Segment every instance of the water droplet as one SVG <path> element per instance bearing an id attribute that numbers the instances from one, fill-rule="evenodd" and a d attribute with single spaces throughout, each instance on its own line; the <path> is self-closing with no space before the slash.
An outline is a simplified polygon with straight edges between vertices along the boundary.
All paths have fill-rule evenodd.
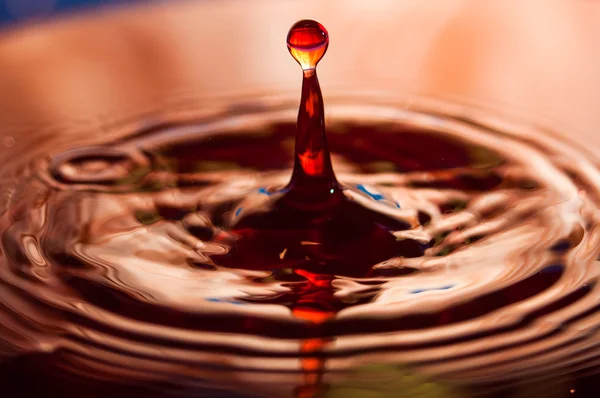
<path id="1" fill-rule="evenodd" d="M 327 30 L 319 23 L 313 20 L 301 20 L 294 24 L 289 31 L 287 38 L 287 43 L 289 51 L 304 70 L 314 69 L 327 50 L 329 41 Z"/>

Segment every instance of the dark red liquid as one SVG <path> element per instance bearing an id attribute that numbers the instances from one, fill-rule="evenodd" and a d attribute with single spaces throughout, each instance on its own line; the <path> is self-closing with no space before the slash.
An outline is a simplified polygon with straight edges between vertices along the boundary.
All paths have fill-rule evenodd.
<path id="1" fill-rule="evenodd" d="M 369 276 L 373 265 L 393 257 L 415 257 L 423 254 L 423 246 L 411 240 L 397 241 L 390 231 L 408 229 L 411 225 L 364 207 L 348 198 L 335 176 L 326 137 L 324 103 L 315 67 L 327 50 L 328 35 L 324 27 L 317 22 L 304 20 L 297 23 L 290 29 L 287 40 L 288 48 L 303 70 L 302 92 L 298 115 L 293 174 L 288 185 L 277 192 L 263 192 L 272 199 L 261 203 L 257 209 L 250 209 L 249 215 L 236 219 L 237 214 L 249 210 L 239 206 L 234 212 L 233 222 L 228 225 L 234 242 L 226 255 L 212 258 L 220 265 L 272 271 L 277 276 L 280 270 L 288 270 L 307 281 L 289 294 L 277 298 L 276 302 L 289 305 L 297 317 L 318 324 L 325 321 L 344 306 L 335 296 L 331 283 L 334 275 L 357 277 Z M 313 338 L 301 343 L 304 355 L 313 353 L 317 356 L 304 358 L 302 364 L 305 382 L 295 393 L 297 398 L 313 398 L 318 393 L 324 363 L 318 355 L 328 340 L 324 338 Z"/>
<path id="2" fill-rule="evenodd" d="M 264 192 L 273 198 L 256 209 L 238 208 L 234 212 L 250 212 L 249 216 L 234 217 L 229 226 L 235 242 L 227 255 L 214 259 L 218 264 L 251 269 L 291 269 L 316 275 L 323 280 L 328 275 L 344 275 L 356 277 L 369 276 L 373 265 L 393 257 L 413 257 L 422 255 L 423 246 L 413 241 L 398 241 L 391 232 L 410 228 L 409 224 L 366 208 L 347 197 L 344 193 L 345 188 L 338 183 L 333 170 L 325 131 L 323 99 L 317 77 L 315 66 L 325 52 L 328 40 L 327 33 L 321 25 L 313 21 L 300 21 L 292 27 L 288 36 L 288 46 L 292 54 L 303 67 L 302 95 L 298 115 L 295 149 L 295 162 L 291 179 L 286 187 L 276 192 Z M 309 68 L 304 68 L 304 60 L 310 60 Z"/>
<path id="3" fill-rule="evenodd" d="M 27 224 L 45 196 L 27 208 L 27 195 L 11 207 L 11 225 L 2 237 L 2 257 L 16 276 L 30 278 L 31 235 L 40 234 L 42 259 L 50 265 L 61 289 L 73 295 L 66 310 L 45 299 L 33 300 L 37 287 L 27 295 L 0 277 L 0 286 L 30 305 L 22 314 L 7 304 L 0 314 L 32 327 L 40 335 L 59 324 L 71 326 L 58 333 L 67 343 L 45 354 L 35 350 L 0 364 L 0 390 L 8 397 L 177 397 L 246 398 L 276 396 L 269 385 L 253 392 L 246 387 L 260 385 L 252 378 L 268 376 L 295 398 L 329 397 L 330 390 L 349 391 L 336 380 L 336 364 L 368 353 L 374 357 L 410 353 L 409 365 L 425 366 L 443 363 L 437 353 L 457 362 L 514 348 L 519 350 L 562 331 L 546 329 L 520 340 L 506 339 L 502 346 L 489 349 L 485 341 L 532 328 L 542 320 L 590 297 L 595 285 L 589 282 L 561 295 L 550 295 L 541 307 L 519 312 L 509 324 L 471 322 L 537 298 L 560 283 L 568 268 L 560 256 L 582 240 L 573 238 L 552 246 L 556 256 L 530 273 L 439 306 L 426 306 L 442 290 L 452 297 L 454 271 L 461 273 L 459 259 L 443 275 L 443 284 L 421 285 L 417 276 L 430 276 L 440 269 L 405 265 L 414 257 L 440 258 L 501 233 L 492 229 L 446 245 L 443 240 L 478 223 L 482 225 L 504 212 L 510 214 L 510 200 L 479 212 L 467 201 L 492 190 L 510 190 L 515 197 L 526 197 L 539 186 L 527 176 L 504 174 L 495 167 L 509 162 L 506 157 L 471 142 L 454 141 L 430 129 L 419 130 L 400 125 L 345 123 L 342 134 L 330 135 L 335 152 L 364 177 L 385 173 L 371 163 L 382 161 L 392 166 L 395 177 L 411 174 L 413 179 L 395 187 L 443 193 L 459 191 L 464 199 L 428 201 L 436 210 L 415 206 L 413 219 L 394 217 L 401 204 L 359 185 L 341 185 L 334 174 L 325 128 L 324 105 L 315 67 L 327 50 L 329 39 L 323 25 L 306 19 L 295 24 L 288 34 L 287 47 L 303 69 L 303 83 L 296 130 L 292 172 L 288 185 L 247 188 L 243 198 L 229 196 L 227 168 L 218 168 L 218 199 L 202 197 L 191 206 L 181 198 L 211 186 L 210 162 L 221 162 L 245 170 L 247 179 L 256 171 L 288 173 L 291 155 L 280 143 L 293 132 L 293 123 L 274 123 L 253 134 L 199 134 L 188 141 L 154 147 L 135 158 L 126 151 L 89 149 L 56 160 L 52 178 L 69 188 L 52 192 L 45 229 Z M 390 379 L 385 375 L 404 366 L 393 359 L 373 375 L 359 365 L 355 370 L 367 390 L 382 387 L 386 397 L 411 395 L 401 370 Z M 459 394 L 422 396 L 484 396 L 490 398 L 527 395 L 510 381 L 496 385 L 468 384 Z M 439 214 L 478 217 L 435 231 L 431 243 L 394 233 L 439 225 Z M 381 313 L 398 302 L 384 300 L 360 317 L 347 316 L 351 310 L 372 304 L 398 287 L 411 289 L 408 294 L 395 293 L 396 300 L 411 295 L 419 305 Z M 598 379 L 579 372 L 567 386 L 581 397 L 596 396 Z M 86 304 L 141 326 L 136 329 L 71 310 L 77 304 Z M 422 340 L 388 339 L 399 331 L 431 336 Z M 563 329 L 598 311 L 596 306 L 561 323 Z M 70 249 L 74 242 L 90 250 L 91 260 Z M 378 346 L 339 343 L 357 337 Z M 360 287 L 359 293 L 342 295 L 344 284 Z M 446 331 L 461 324 L 472 327 L 456 335 Z M 117 265 L 92 261 L 108 253 Z M 79 328 L 107 336 L 88 340 Z M 454 348 L 472 341 L 480 351 Z M 146 166 L 139 179 L 122 180 Z M 123 246 L 111 246 L 126 236 L 135 236 Z M 177 250 L 164 249 L 165 242 L 178 242 Z M 91 214 L 86 224 L 72 214 Z M 115 194 L 109 190 L 118 185 L 128 188 Z M 181 352 L 168 358 L 164 353 L 174 348 Z M 392 267 L 374 267 L 392 258 Z M 432 357 L 420 355 L 427 349 L 437 350 Z M 196 250 L 206 257 L 184 257 Z M 220 252 L 201 251 L 209 246 L 221 248 Z M 180 306 L 179 297 L 189 300 L 191 306 Z M 478 264 L 488 254 L 471 256 L 484 271 Z M 30 251 L 24 250 L 19 240 L 24 237 Z M 152 334 L 149 326 L 169 332 Z M 516 262 L 515 270 L 525 268 L 528 263 Z M 78 229 L 98 222 L 96 229 Z M 139 223 L 127 224 L 135 213 Z M 154 366 L 143 372 L 145 360 Z M 351 373 L 343 383 L 355 383 Z M 367 201 L 357 200 L 356 194 L 366 195 Z M 515 216 L 506 228 L 519 223 Z M 446 333 L 431 333 L 440 326 Z M 257 368 L 264 361 L 268 369 Z"/>
<path id="4" fill-rule="evenodd" d="M 310 20 L 302 20 L 293 25 L 288 33 L 287 42 L 288 48 L 293 57 L 297 60 L 303 69 L 314 69 L 325 53 L 329 42 L 328 33 L 324 27 L 316 21 Z"/>

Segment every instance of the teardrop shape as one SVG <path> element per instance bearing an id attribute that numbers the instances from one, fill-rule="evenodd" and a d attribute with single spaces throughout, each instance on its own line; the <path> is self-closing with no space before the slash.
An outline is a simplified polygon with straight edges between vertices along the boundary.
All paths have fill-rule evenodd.
<path id="1" fill-rule="evenodd" d="M 328 32 L 321 24 L 313 20 L 301 20 L 294 24 L 289 31 L 287 38 L 288 49 L 294 58 L 301 66 L 303 70 L 307 70 L 316 68 L 317 63 L 321 60 L 327 50 L 329 42 Z"/>

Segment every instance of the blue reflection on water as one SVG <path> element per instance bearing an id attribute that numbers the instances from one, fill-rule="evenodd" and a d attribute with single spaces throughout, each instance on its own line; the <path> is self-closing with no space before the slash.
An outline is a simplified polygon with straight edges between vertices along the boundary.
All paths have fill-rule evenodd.
<path id="1" fill-rule="evenodd" d="M 385 200 L 385 196 L 381 194 L 370 192 L 365 186 L 361 184 L 359 184 L 355 186 L 358 190 L 364 193 L 369 196 L 373 199 L 377 201 Z M 401 208 L 400 204 L 398 202 L 394 202 L 394 204 L 397 208 Z"/>
<path id="2" fill-rule="evenodd" d="M 456 285 L 446 285 L 448 286 L 443 286 L 439 287 L 431 288 L 418 289 L 411 291 L 411 294 L 417 294 L 429 291 L 440 290 L 446 290 L 450 289 Z"/>
<path id="3" fill-rule="evenodd" d="M 357 184 L 357 189 L 362 192 L 366 194 L 375 200 L 379 201 L 380 200 L 384 199 L 384 196 L 380 194 L 370 192 L 364 185 L 360 184 L 358 186 Z"/>
<path id="4" fill-rule="evenodd" d="M 220 303 L 226 303 L 236 305 L 244 305 L 247 303 L 236 301 L 231 299 L 223 298 L 206 298 L 205 300 L 209 302 Z"/>

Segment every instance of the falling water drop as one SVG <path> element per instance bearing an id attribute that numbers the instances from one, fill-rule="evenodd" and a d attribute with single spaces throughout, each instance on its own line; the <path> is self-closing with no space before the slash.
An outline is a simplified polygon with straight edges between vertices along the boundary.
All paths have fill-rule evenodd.
<path id="1" fill-rule="evenodd" d="M 289 51 L 301 66 L 303 70 L 315 69 L 317 64 L 322 58 L 327 50 L 329 42 L 328 32 L 321 24 L 313 20 L 300 20 L 291 27 L 287 37 L 287 43 Z"/>

